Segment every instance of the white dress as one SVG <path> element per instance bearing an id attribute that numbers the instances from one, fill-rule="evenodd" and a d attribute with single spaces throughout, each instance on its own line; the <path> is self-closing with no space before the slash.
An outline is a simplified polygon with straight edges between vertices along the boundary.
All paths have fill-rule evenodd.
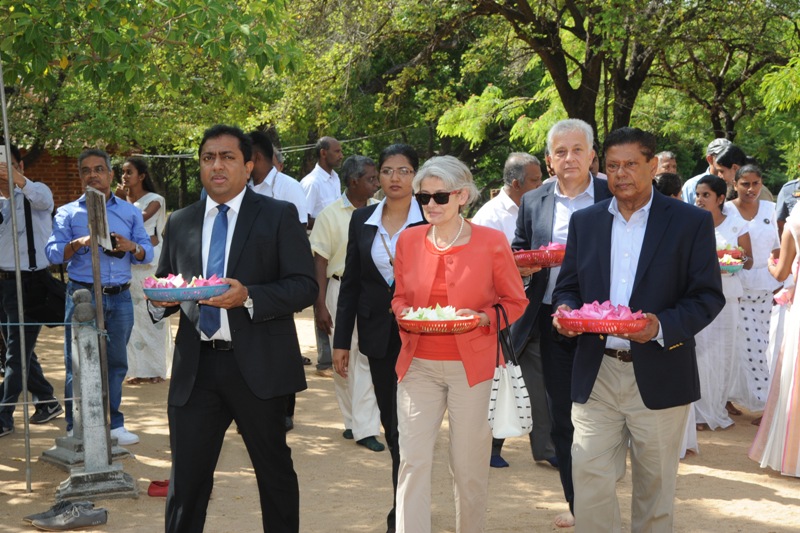
<path id="1" fill-rule="evenodd" d="M 770 378 L 770 353 L 769 349 L 770 321 L 772 310 L 773 292 L 782 285 L 768 272 L 767 264 L 772 250 L 780 248 L 775 217 L 775 204 L 761 199 L 757 214 L 748 224 L 753 256 L 753 264 L 751 269 L 741 271 L 738 275 L 742 284 L 743 292 L 740 303 L 740 333 L 737 348 L 739 366 L 732 382 L 730 399 L 750 411 L 759 411 L 763 410 L 769 388 Z"/>
<path id="2" fill-rule="evenodd" d="M 788 476 L 800 477 L 800 424 L 797 420 L 800 415 L 800 363 L 798 359 L 800 352 L 800 303 L 795 292 L 795 300 L 787 314 L 782 347 L 776 365 L 761 424 L 749 454 L 751 458 L 759 462 L 762 467 L 768 467 Z M 785 223 L 794 238 L 796 249 L 800 244 L 800 213 L 794 210 Z M 793 270 L 797 282 L 797 262 L 800 258 L 798 254 Z"/>
<path id="3" fill-rule="evenodd" d="M 158 201 L 161 207 L 151 218 L 144 222 L 145 229 L 149 235 L 157 235 L 160 241 L 154 248 L 153 260 L 150 264 L 131 265 L 132 276 L 130 292 L 134 308 L 134 326 L 127 346 L 128 364 L 127 378 L 167 378 L 171 364 L 173 346 L 169 320 L 165 319 L 154 324 L 149 314 L 141 283 L 145 278 L 155 273 L 161 252 L 161 235 L 166 222 L 166 207 L 164 198 L 155 193 L 149 192 L 133 204 L 143 212 L 152 201 Z"/>
<path id="4" fill-rule="evenodd" d="M 725 428 L 733 424 L 725 408 L 731 387 L 731 381 L 738 363 L 736 348 L 739 325 L 739 301 L 742 294 L 742 286 L 737 274 L 722 273 L 723 291 L 726 298 L 725 306 L 712 323 L 695 336 L 698 368 L 701 391 L 701 399 L 694 403 L 696 422 L 707 424 L 710 429 Z M 715 229 L 717 248 L 724 247 L 729 244 L 738 246 L 738 237 L 747 233 L 747 222 L 739 216 L 735 209 L 729 209 L 727 218 Z"/>

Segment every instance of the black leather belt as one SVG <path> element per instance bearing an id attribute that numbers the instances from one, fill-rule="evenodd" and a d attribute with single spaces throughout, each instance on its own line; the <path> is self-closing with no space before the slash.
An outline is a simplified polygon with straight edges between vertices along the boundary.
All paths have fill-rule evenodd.
<path id="1" fill-rule="evenodd" d="M 16 280 L 16 275 L 14 271 L 4 271 L 0 270 L 0 280 Z M 32 277 L 39 274 L 41 271 L 30 271 L 24 270 L 26 271 L 21 271 L 21 278 L 25 278 Z"/>
<path id="2" fill-rule="evenodd" d="M 102 294 L 109 295 L 116 295 L 121 293 L 129 289 L 131 283 L 125 283 L 125 284 L 114 286 L 103 286 L 101 289 Z M 75 280 L 71 280 L 74 282 L 88 289 L 93 290 L 93 284 L 79 281 Z"/>
<path id="3" fill-rule="evenodd" d="M 233 345 L 232 341 L 218 340 L 211 340 L 209 341 L 201 341 L 201 346 L 217 351 L 229 351 L 233 350 Z"/>
<path id="4" fill-rule="evenodd" d="M 333 279 L 338 280 L 336 281 L 341 281 L 341 277 L 335 274 L 334 274 L 330 277 Z"/>
<path id="5" fill-rule="evenodd" d="M 604 354 L 607 356 L 613 357 L 623 362 L 628 363 L 632 362 L 632 358 L 631 351 L 629 350 L 604 349 Z"/>

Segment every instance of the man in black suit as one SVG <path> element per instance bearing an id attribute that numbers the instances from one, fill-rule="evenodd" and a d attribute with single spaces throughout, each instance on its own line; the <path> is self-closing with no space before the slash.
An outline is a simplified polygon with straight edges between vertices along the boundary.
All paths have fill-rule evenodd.
<path id="1" fill-rule="evenodd" d="M 552 294 L 559 268 L 545 269 L 520 268 L 521 276 L 531 276 L 525 288 L 529 303 L 523 316 L 511 326 L 512 342 L 524 365 L 543 374 L 551 420 L 551 436 L 555 449 L 563 490 L 571 511 L 559 514 L 554 521 L 557 527 L 571 527 L 574 521 L 571 513 L 574 495 L 571 470 L 571 451 L 573 428 L 571 420 L 572 403 L 570 389 L 575 340 L 554 335 L 552 324 Z M 593 149 L 593 131 L 587 123 L 578 119 L 566 119 L 555 124 L 548 133 L 546 162 L 554 171 L 557 179 L 523 195 L 517 220 L 517 227 L 512 246 L 516 251 L 536 249 L 551 242 L 566 243 L 568 224 L 572 213 L 611 197 L 605 180 L 593 178 L 589 171 L 595 153 Z M 548 413 L 533 412 L 534 420 Z"/>
<path id="2" fill-rule="evenodd" d="M 630 443 L 633 479 L 631 531 L 672 532 L 673 507 L 679 451 L 691 402 L 701 397 L 693 337 L 713 320 L 725 304 L 717 258 L 713 222 L 710 214 L 656 192 L 651 183 L 657 167 L 655 136 L 636 128 L 621 128 L 608 134 L 604 146 L 609 188 L 615 197 L 575 213 L 570 221 L 566 254 L 553 296 L 553 305 L 565 310 L 598 300 L 646 311 L 647 324 L 642 331 L 618 336 L 587 334 L 578 336 L 572 383 L 574 437 L 572 470 L 575 490 L 576 532 L 619 531 L 622 525 L 615 491 L 620 456 L 624 456 Z M 576 332 L 565 331 L 555 318 L 553 324 L 565 336 L 576 337 Z"/>
<path id="3" fill-rule="evenodd" d="M 250 139 L 237 128 L 219 125 L 206 130 L 199 149 L 201 179 L 209 197 L 172 214 L 166 226 L 157 277 L 181 273 L 185 278 L 206 275 L 220 262 L 229 291 L 207 300 L 176 303 L 150 302 L 165 309 L 164 316 L 180 311 L 168 405 L 172 469 L 166 509 L 166 532 L 202 532 L 216 464 L 227 428 L 235 420 L 250 454 L 258 482 L 264 531 L 296 533 L 299 529 L 299 488 L 284 430 L 285 397 L 307 388 L 292 314 L 313 304 L 318 291 L 308 239 L 292 204 L 259 195 L 245 187 L 252 167 Z"/>

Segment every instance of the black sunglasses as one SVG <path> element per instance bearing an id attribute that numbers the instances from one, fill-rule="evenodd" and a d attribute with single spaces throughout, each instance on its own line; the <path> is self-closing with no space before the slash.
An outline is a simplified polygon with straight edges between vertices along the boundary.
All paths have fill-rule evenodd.
<path id="1" fill-rule="evenodd" d="M 455 190 L 448 192 L 439 192 L 431 194 L 429 193 L 417 193 L 414 195 L 417 201 L 421 205 L 428 205 L 428 204 L 432 198 L 436 204 L 440 205 L 444 205 L 449 203 L 450 195 L 457 194 L 461 190 Z"/>

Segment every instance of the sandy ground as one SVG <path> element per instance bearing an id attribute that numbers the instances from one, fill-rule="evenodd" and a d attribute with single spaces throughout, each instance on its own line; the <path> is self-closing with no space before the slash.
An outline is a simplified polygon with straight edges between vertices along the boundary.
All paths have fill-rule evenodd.
<path id="1" fill-rule="evenodd" d="M 333 380 L 316 376 L 313 366 L 306 367 L 309 389 L 298 396 L 295 428 L 288 436 L 301 488 L 301 532 L 385 532 L 385 515 L 391 504 L 390 460 L 388 452 L 374 453 L 341 437 L 343 428 L 333 392 Z M 701 455 L 689 457 L 680 464 L 676 503 L 676 532 L 795 532 L 800 530 L 800 479 L 788 478 L 761 468 L 745 455 L 757 429 L 749 423 L 755 416 L 746 412 L 730 430 L 699 433 Z M 109 523 L 98 531 L 123 532 L 151 532 L 163 529 L 164 499 L 147 497 L 149 481 L 168 479 L 170 466 L 166 406 L 167 383 L 125 386 L 123 404 L 128 429 L 140 435 L 141 443 L 127 447 L 135 456 L 122 461 L 123 469 L 137 480 L 140 491 L 138 499 L 105 500 L 97 503 L 109 509 Z M 553 517 L 566 509 L 556 469 L 532 461 L 527 439 L 508 439 L 503 454 L 512 467 L 491 470 L 486 532 L 533 532 L 558 530 L 552 524 Z M 23 425 L 19 409 L 16 420 L 17 432 L 0 440 L 0 532 L 19 532 L 33 529 L 22 521 L 22 516 L 47 509 L 54 502 L 54 491 L 68 474 L 37 459 L 66 430 L 63 417 L 42 426 L 31 426 L 32 493 L 26 491 Z M 247 533 L 262 530 L 254 473 L 240 437 L 233 428 L 228 431 L 216 474 L 214 492 L 209 506 L 206 531 Z M 433 480 L 433 532 L 455 531 L 452 486 L 447 464 L 448 435 L 444 426 L 437 444 Z M 48 377 L 59 391 L 63 389 L 62 330 L 45 330 L 36 349 Z M 315 361 L 314 334 L 309 311 L 299 315 L 297 321 L 303 352 Z M 629 530 L 631 480 L 630 469 L 618 487 L 625 531 Z"/>

